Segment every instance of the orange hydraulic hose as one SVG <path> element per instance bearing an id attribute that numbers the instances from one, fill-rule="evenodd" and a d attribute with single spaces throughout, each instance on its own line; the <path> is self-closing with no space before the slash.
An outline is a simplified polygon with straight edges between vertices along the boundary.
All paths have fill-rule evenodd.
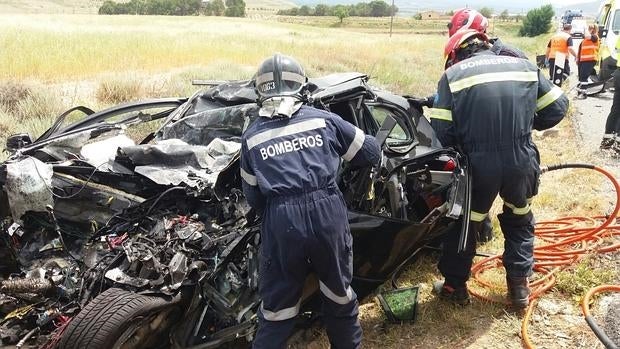
<path id="1" fill-rule="evenodd" d="M 620 185 L 614 176 L 607 171 L 596 166 L 579 164 L 554 165 L 544 169 L 542 172 L 567 168 L 582 168 L 595 170 L 607 177 L 613 185 L 616 193 L 616 203 L 613 211 L 609 216 L 583 217 L 566 217 L 555 220 L 537 223 L 535 231 L 536 237 L 547 244 L 534 247 L 535 264 L 533 269 L 540 276 L 530 283 L 531 292 L 530 303 L 525 312 L 521 328 L 524 346 L 529 349 L 535 348 L 529 337 L 528 330 L 528 325 L 535 306 L 535 300 L 548 290 L 552 288 L 555 283 L 555 273 L 568 267 L 588 255 L 595 253 L 606 253 L 620 250 L 620 243 L 604 245 L 606 237 L 620 236 L 620 226 L 617 221 L 620 210 Z M 472 266 L 472 279 L 485 288 L 498 288 L 482 279 L 482 274 L 490 269 L 501 268 L 501 255 L 484 258 Z M 585 305 L 594 293 L 612 290 L 616 291 L 620 290 L 620 286 L 608 285 L 591 290 L 584 298 Z M 506 301 L 499 301 L 480 294 L 472 290 L 472 294 L 477 297 L 494 302 L 506 303 Z M 582 304 L 586 320 L 590 325 L 588 309 Z"/>

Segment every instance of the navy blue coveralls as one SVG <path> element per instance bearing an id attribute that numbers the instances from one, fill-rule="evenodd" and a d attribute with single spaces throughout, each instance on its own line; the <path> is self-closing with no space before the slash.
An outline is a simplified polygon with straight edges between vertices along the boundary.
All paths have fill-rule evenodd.
<path id="1" fill-rule="evenodd" d="M 336 175 L 341 158 L 357 166 L 371 166 L 380 160 L 380 149 L 374 137 L 365 135 L 361 130 L 334 114 L 303 105 L 292 117 L 258 118 L 244 133 L 242 139 L 241 171 L 244 193 L 250 205 L 262 213 L 259 291 L 262 303 L 259 315 L 259 328 L 253 344 L 253 348 L 283 348 L 294 326 L 294 318 L 298 314 L 304 283 L 311 270 L 318 275 L 328 336 L 333 348 L 358 348 L 363 334 L 357 318 L 358 313 L 357 298 L 350 285 L 352 278 L 352 242 L 345 203 L 336 183 Z"/>
<path id="2" fill-rule="evenodd" d="M 489 51 L 484 51 L 454 65 L 445 71 L 438 85 L 438 96 L 430 114 L 431 122 L 443 146 L 459 147 L 469 158 L 472 170 L 472 193 L 470 231 L 478 231 L 479 225 L 487 216 L 493 202 L 498 193 L 504 202 L 503 211 L 498 217 L 505 240 L 503 262 L 507 275 L 511 277 L 526 277 L 531 275 L 533 266 L 534 218 L 530 208 L 531 200 L 537 193 L 540 170 L 538 151 L 531 138 L 532 129 L 542 130 L 552 127 L 561 121 L 568 109 L 568 100 L 560 88 L 551 84 L 533 64 L 525 59 L 515 57 L 497 56 Z M 469 277 L 476 246 L 474 233 L 469 235 L 468 248 L 464 253 L 457 254 L 458 234 L 449 234 L 444 242 L 444 251 L 438 266 L 450 286 L 463 287 Z"/>
<path id="3" fill-rule="evenodd" d="M 490 51 L 497 55 L 504 56 L 509 56 L 521 58 L 528 59 L 527 55 L 519 49 L 513 46 L 504 43 L 498 38 L 490 39 L 491 46 Z"/>

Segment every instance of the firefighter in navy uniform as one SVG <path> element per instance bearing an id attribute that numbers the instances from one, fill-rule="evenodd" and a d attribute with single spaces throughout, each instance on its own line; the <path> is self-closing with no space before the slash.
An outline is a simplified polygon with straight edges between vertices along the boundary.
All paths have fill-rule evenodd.
<path id="1" fill-rule="evenodd" d="M 290 57 L 277 54 L 262 63 L 255 77 L 255 84 L 260 106 L 260 118 L 247 128 L 242 137 L 241 173 L 244 192 L 250 205 L 262 214 L 259 292 L 262 302 L 259 313 L 259 324 L 253 348 L 283 348 L 293 328 L 299 310 L 304 282 L 311 271 L 317 274 L 323 302 L 324 320 L 332 348 L 359 348 L 362 332 L 358 319 L 358 305 L 355 293 L 350 286 L 352 279 L 352 239 L 349 228 L 345 203 L 336 183 L 336 172 L 342 159 L 360 167 L 376 165 L 381 158 L 380 148 L 375 139 L 333 113 L 302 105 L 302 96 L 307 79 L 301 66 Z"/>
<path id="2" fill-rule="evenodd" d="M 537 190 L 539 173 L 539 154 L 531 138 L 532 129 L 542 130 L 552 127 L 561 121 L 567 111 L 569 101 L 560 88 L 552 85 L 532 63 L 525 59 L 514 57 L 498 56 L 491 52 L 486 35 L 474 30 L 458 31 L 445 45 L 446 69 L 438 84 L 438 98 L 430 112 L 431 122 L 442 144 L 460 149 L 470 158 L 473 179 L 470 226 L 470 231 L 477 231 L 479 225 L 487 216 L 493 202 L 498 193 L 503 200 L 503 212 L 498 217 L 505 240 L 503 262 L 505 268 L 509 299 L 516 310 L 527 307 L 530 292 L 528 278 L 533 272 L 534 217 L 529 205 Z M 465 251 L 458 254 L 458 234 L 448 234 L 444 242 L 444 251 L 439 263 L 439 269 L 445 280 L 434 287 L 440 296 L 460 304 L 469 304 L 469 295 L 466 286 L 476 248 L 475 239 L 471 233 Z"/>
<path id="3" fill-rule="evenodd" d="M 485 34 L 488 27 L 488 19 L 478 11 L 468 8 L 463 8 L 455 11 L 448 25 L 448 34 L 450 38 L 458 31 L 472 29 Z M 517 57 L 527 59 L 527 56 L 520 50 L 512 46 L 505 44 L 498 38 L 488 39 L 492 46 L 489 50 L 497 55 Z M 490 218 L 487 216 L 480 225 L 480 230 L 476 232 L 478 242 L 483 244 L 493 239 L 493 230 Z"/>

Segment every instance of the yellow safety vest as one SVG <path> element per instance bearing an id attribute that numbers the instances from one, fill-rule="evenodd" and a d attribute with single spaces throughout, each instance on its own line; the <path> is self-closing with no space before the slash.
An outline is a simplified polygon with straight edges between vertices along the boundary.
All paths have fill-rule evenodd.
<path id="1" fill-rule="evenodd" d="M 620 52 L 620 35 L 617 39 L 615 47 L 617 60 L 616 66 L 619 68 L 620 68 L 620 59 L 617 58 L 620 58 L 619 54 Z"/>

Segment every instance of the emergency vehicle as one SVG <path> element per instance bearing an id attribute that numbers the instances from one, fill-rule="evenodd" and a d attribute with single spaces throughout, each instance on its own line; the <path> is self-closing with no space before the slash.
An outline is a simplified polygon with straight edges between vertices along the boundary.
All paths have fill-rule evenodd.
<path id="1" fill-rule="evenodd" d="M 601 43 L 599 53 L 599 61 L 600 65 L 599 78 L 603 80 L 609 79 L 616 68 L 617 56 L 615 48 L 616 46 L 616 41 L 620 32 L 620 8 L 618 8 L 618 1 L 614 0 L 605 0 L 601 5 L 597 18 L 597 23 L 599 27 L 599 36 L 601 39 Z"/>

